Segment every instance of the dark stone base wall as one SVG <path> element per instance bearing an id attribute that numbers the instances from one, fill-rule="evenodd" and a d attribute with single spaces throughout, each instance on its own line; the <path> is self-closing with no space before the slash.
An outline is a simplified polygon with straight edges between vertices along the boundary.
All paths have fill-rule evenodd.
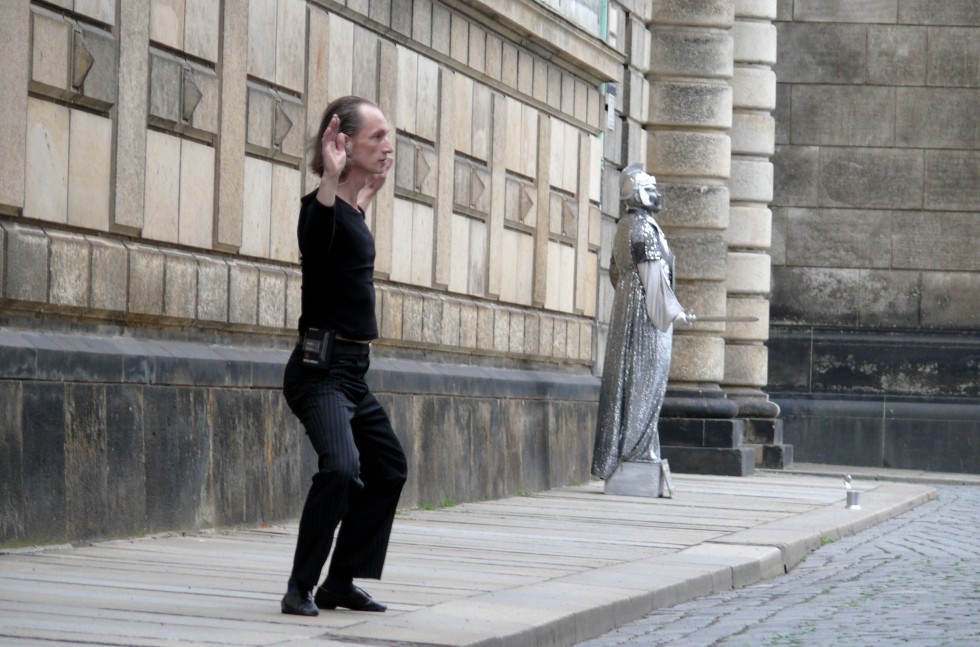
<path id="1" fill-rule="evenodd" d="M 772 328 L 770 342 L 769 396 L 781 407 L 785 441 L 793 445 L 795 461 L 969 473 L 980 473 L 980 339 L 976 335 L 947 333 L 890 334 L 855 331 L 788 328 Z"/>
<path id="2" fill-rule="evenodd" d="M 980 401 L 969 403 L 945 400 L 919 401 L 895 398 L 856 398 L 800 397 L 787 394 L 773 394 L 773 399 L 781 406 L 785 440 L 793 445 L 795 461 L 856 466 L 866 466 L 962 473 L 980 473 Z"/>
<path id="3" fill-rule="evenodd" d="M 264 523 L 297 517 L 317 461 L 298 422 L 289 411 L 279 389 L 287 351 L 111 337 L 25 332 L 0 329 L 0 547 L 41 545 L 209 527 Z M 370 374 L 372 387 L 386 407 L 409 457 L 410 476 L 399 505 L 407 507 L 500 497 L 588 480 L 599 381 L 589 376 L 526 370 L 489 368 L 375 357 Z"/>

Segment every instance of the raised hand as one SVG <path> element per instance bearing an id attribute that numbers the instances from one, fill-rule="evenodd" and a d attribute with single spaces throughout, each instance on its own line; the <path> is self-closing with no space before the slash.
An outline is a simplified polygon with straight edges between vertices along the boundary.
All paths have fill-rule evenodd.
<path id="1" fill-rule="evenodd" d="M 324 171 L 323 178 L 330 177 L 335 181 L 339 178 L 347 163 L 347 135 L 340 131 L 340 120 L 338 116 L 334 115 L 325 130 L 321 142 Z"/>

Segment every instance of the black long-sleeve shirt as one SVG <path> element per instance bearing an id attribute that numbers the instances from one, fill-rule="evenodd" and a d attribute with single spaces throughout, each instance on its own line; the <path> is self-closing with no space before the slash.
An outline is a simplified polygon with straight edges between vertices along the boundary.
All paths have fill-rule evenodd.
<path id="1" fill-rule="evenodd" d="M 375 247 L 373 236 L 367 226 L 363 212 L 338 198 L 332 207 L 327 207 L 318 202 L 315 191 L 302 198 L 298 226 L 298 236 L 302 274 L 302 294 L 299 330 L 302 334 L 310 327 L 333 330 L 341 337 L 357 341 L 370 341 L 377 338 L 378 330 L 375 309 L 375 292 L 373 282 Z"/>

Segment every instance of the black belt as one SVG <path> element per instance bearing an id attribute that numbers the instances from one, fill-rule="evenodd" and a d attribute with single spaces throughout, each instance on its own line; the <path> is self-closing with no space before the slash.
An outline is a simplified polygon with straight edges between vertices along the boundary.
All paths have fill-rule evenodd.
<path id="1" fill-rule="evenodd" d="M 333 344 L 333 352 L 349 355 L 363 355 L 365 356 L 370 354 L 370 342 L 356 342 L 348 340 L 335 338 Z M 297 341 L 297 346 L 302 346 L 302 336 Z"/>
<path id="2" fill-rule="evenodd" d="M 368 342 L 363 343 L 340 339 L 334 339 L 333 350 L 335 353 L 353 355 L 369 355 L 370 351 L 370 343 Z"/>

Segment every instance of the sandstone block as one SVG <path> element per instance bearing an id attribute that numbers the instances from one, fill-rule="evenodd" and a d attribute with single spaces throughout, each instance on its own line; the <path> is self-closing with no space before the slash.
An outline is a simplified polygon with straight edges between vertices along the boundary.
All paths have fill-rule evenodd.
<path id="1" fill-rule="evenodd" d="M 766 22 L 736 20 L 732 28 L 734 48 L 734 59 L 736 63 L 771 65 L 776 62 L 777 52 L 777 31 L 774 24 Z"/>
<path id="2" fill-rule="evenodd" d="M 114 0 L 74 0 L 74 10 L 78 13 L 89 17 L 95 20 L 111 26 L 115 23 L 115 4 Z"/>
<path id="3" fill-rule="evenodd" d="M 27 95 L 32 54 L 29 44 L 31 36 L 31 11 L 28 5 L 21 3 L 7 3 L 0 10 L 0 78 L 4 79 L 5 91 L 0 94 L 0 123 L 5 124 L 0 130 L 0 149 L 5 153 L 0 159 L 0 212 L 15 212 L 24 207 L 26 170 L 25 143 L 28 130 L 28 99 Z"/>
<path id="4" fill-rule="evenodd" d="M 751 344 L 743 343 L 727 343 L 725 346 L 724 371 L 723 383 L 727 385 L 748 386 L 765 386 L 768 382 L 768 350 L 766 346 L 758 343 Z"/>
<path id="5" fill-rule="evenodd" d="M 765 250 L 770 247 L 772 232 L 772 213 L 768 208 L 747 206 L 731 206 L 730 211 L 729 227 L 725 230 L 726 240 L 729 247 L 742 248 L 751 248 Z"/>
<path id="6" fill-rule="evenodd" d="M 859 301 L 860 325 L 887 328 L 914 328 L 920 326 L 920 302 L 922 290 L 921 281 L 922 272 L 917 271 L 901 271 L 893 269 L 878 270 L 874 269 L 861 271 L 861 297 Z"/>
<path id="7" fill-rule="evenodd" d="M 731 199 L 735 201 L 754 202 L 767 204 L 773 200 L 773 165 L 765 158 L 733 157 L 731 164 L 731 170 L 729 184 Z"/>
<path id="8" fill-rule="evenodd" d="M 980 222 L 974 213 L 952 213 L 912 211 L 902 211 L 891 214 L 892 222 L 892 267 L 911 270 L 917 269 L 940 271 L 980 272 L 980 257 L 977 253 L 976 241 L 980 239 Z"/>
<path id="9" fill-rule="evenodd" d="M 769 294 L 771 282 L 770 271 L 771 266 L 769 255 L 764 253 L 730 252 L 727 255 L 727 271 L 725 285 L 729 294 Z"/>
<path id="10" fill-rule="evenodd" d="M 663 76 L 687 76 L 726 79 L 732 77 L 734 46 L 732 36 L 726 32 L 683 30 L 664 28 L 651 29 L 652 37 L 650 72 Z"/>
<path id="11" fill-rule="evenodd" d="M 119 22 L 128 26 L 120 31 L 118 38 L 119 53 L 118 100 L 115 134 L 115 155 L 117 160 L 127 160 L 127 164 L 117 164 L 114 181 L 115 198 L 113 224 L 130 232 L 138 232 L 143 226 L 145 188 L 146 178 L 145 166 L 146 156 L 149 71 L 149 49 L 146 44 L 149 37 L 149 13 L 148 0 L 141 0 L 120 4 Z"/>
<path id="12" fill-rule="evenodd" d="M 873 83 L 885 85 L 924 85 L 926 80 L 927 58 L 927 29 L 920 27 L 874 25 L 868 29 L 868 80 Z"/>
<path id="13" fill-rule="evenodd" d="M 146 133 L 146 172 L 143 226 L 142 234 L 144 238 L 177 243 L 178 235 L 180 168 L 180 158 L 181 142 L 179 138 L 149 129 Z"/>
<path id="14" fill-rule="evenodd" d="M 779 47 L 778 60 L 774 67 L 777 78 L 790 79 L 800 83 L 861 84 L 867 81 L 867 25 L 801 23 L 782 23 L 777 26 Z"/>
<path id="15" fill-rule="evenodd" d="M 69 52 L 72 36 L 71 26 L 60 16 L 37 8 L 32 8 L 33 36 L 33 43 L 31 67 L 31 80 L 61 90 L 66 90 L 69 86 Z"/>
<path id="16" fill-rule="evenodd" d="M 773 157 L 774 175 L 774 204 L 784 206 L 817 206 L 820 175 L 820 148 L 813 146 L 777 146 Z"/>
<path id="17" fill-rule="evenodd" d="M 611 3 L 608 7 L 608 16 L 607 20 L 608 24 L 607 44 L 621 54 L 625 54 L 628 46 L 628 38 L 626 22 L 626 12 L 616 3 Z"/>
<path id="18" fill-rule="evenodd" d="M 214 148 L 188 140 L 183 140 L 181 144 L 180 213 L 178 227 L 178 242 L 184 245 L 206 249 L 210 249 L 213 243 L 215 170 L 215 153 Z"/>
<path id="19" fill-rule="evenodd" d="M 653 84 L 650 91 L 649 124 L 657 126 L 700 126 L 716 128 L 729 128 L 732 124 L 732 102 L 733 94 L 730 86 L 723 83 L 707 81 L 700 83 L 664 80 Z"/>
<path id="20" fill-rule="evenodd" d="M 897 20 L 899 0 L 863 0 L 859 2 L 839 2 L 835 0 L 811 0 L 807 2 L 795 2 L 793 17 L 796 21 L 812 21 L 841 23 L 856 22 L 883 23 L 893 23 Z"/>
<path id="21" fill-rule="evenodd" d="M 850 146 L 888 147 L 894 144 L 896 101 L 895 88 L 866 86 L 851 87 L 836 85 L 797 85 L 792 88 L 792 110 L 791 135 L 793 144 L 816 144 Z"/>
<path id="22" fill-rule="evenodd" d="M 228 263 L 229 269 L 229 308 L 228 319 L 229 323 L 253 324 L 257 322 L 258 311 L 259 271 L 253 264 L 239 261 L 231 261 Z"/>
<path id="23" fill-rule="evenodd" d="M 272 148 L 273 123 L 276 100 L 273 94 L 265 88 L 257 85 L 249 84 L 247 92 L 247 109 L 248 113 L 246 137 L 248 143 L 267 150 Z"/>
<path id="24" fill-rule="evenodd" d="M 156 315 L 163 315 L 165 261 L 163 253 L 154 247 L 138 244 L 126 244 L 129 251 L 129 294 L 128 311 L 135 314 Z"/>
<path id="25" fill-rule="evenodd" d="M 301 312 L 302 276 L 300 270 L 296 269 L 284 269 L 287 278 L 286 295 L 286 328 L 293 330 L 298 330 L 298 323 Z M 383 308 L 383 302 L 378 302 L 378 306 Z M 383 314 L 387 311 L 382 310 Z"/>
<path id="26" fill-rule="evenodd" d="M 221 7 L 220 0 L 184 0 L 184 51 L 190 54 L 212 62 L 218 62 L 220 16 L 219 12 Z"/>
<path id="27" fill-rule="evenodd" d="M 690 2 L 686 0 L 666 0 L 655 4 L 651 18 L 653 23 L 658 24 L 727 28 L 731 27 L 734 21 L 734 3 L 730 0 L 707 0 L 696 2 Z"/>
<path id="28" fill-rule="evenodd" d="M 820 205 L 859 208 L 883 208 L 913 209 L 923 206 L 923 196 L 920 188 L 924 172 L 922 151 L 893 149 L 859 149 L 822 147 L 820 151 Z"/>
<path id="29" fill-rule="evenodd" d="M 630 63 L 635 66 L 639 72 L 644 73 L 649 69 L 650 59 L 650 49 L 652 45 L 652 37 L 643 20 L 638 19 L 636 15 L 631 14 L 628 19 L 628 24 L 626 25 L 627 41 L 627 45 Z"/>
<path id="30" fill-rule="evenodd" d="M 861 293 L 861 270 L 853 269 L 774 267 L 772 280 L 771 317 L 776 320 L 805 322 L 810 324 L 857 325 Z"/>
<path id="31" fill-rule="evenodd" d="M 279 0 L 276 23 L 276 71 L 275 82 L 282 86 L 294 90 L 303 90 L 305 65 L 306 61 L 306 44 L 303 38 L 296 38 L 296 25 L 306 25 L 306 0 Z M 251 13 L 251 6 L 251 2 L 249 8 Z"/>
<path id="32" fill-rule="evenodd" d="M 270 162 L 246 156 L 244 169 L 245 191 L 242 197 L 243 207 L 242 243 L 239 252 L 251 256 L 266 257 L 269 253 L 271 231 L 270 227 L 272 192 L 272 174 L 274 165 Z"/>
<path id="33" fill-rule="evenodd" d="M 755 155 L 767 157 L 773 155 L 775 148 L 775 121 L 772 116 L 765 112 L 758 112 L 737 110 L 732 116 L 732 127 L 730 131 L 732 150 L 733 155 Z"/>
<path id="34" fill-rule="evenodd" d="M 185 0 L 155 0 L 149 3 L 150 15 L 149 32 L 151 40 L 176 49 L 183 49 L 185 6 Z"/>
<path id="35" fill-rule="evenodd" d="M 893 235 L 892 214 L 886 211 L 878 211 L 823 209 L 789 209 L 787 216 L 786 233 L 786 262 L 790 265 L 831 268 L 889 268 L 893 262 L 890 241 Z"/>
<path id="36" fill-rule="evenodd" d="M 975 212 L 980 201 L 980 151 L 944 151 L 926 151 L 925 188 L 925 204 L 934 209 L 944 209 Z"/>
<path id="37" fill-rule="evenodd" d="M 726 315 L 732 317 L 755 317 L 759 320 L 755 322 L 725 323 L 725 338 L 749 341 L 766 341 L 769 336 L 769 301 L 767 297 L 761 297 L 742 295 L 729 295 L 726 300 Z"/>
<path id="38" fill-rule="evenodd" d="M 375 33 L 356 24 L 353 31 L 353 43 L 354 49 L 358 54 L 352 57 L 352 93 L 358 96 L 362 96 L 378 103 L 378 77 L 379 39 Z"/>
<path id="39" fill-rule="evenodd" d="M 773 112 L 773 116 L 775 121 L 775 140 L 776 144 L 787 144 L 791 143 L 790 135 L 791 123 L 791 109 L 792 107 L 791 96 L 793 85 L 785 83 L 777 83 L 776 98 L 776 107 Z"/>
<path id="40" fill-rule="evenodd" d="M 286 300 L 286 277 L 283 271 L 278 267 L 261 266 L 259 270 L 258 299 L 258 325 L 276 328 L 283 328 L 285 324 Z"/>
<path id="41" fill-rule="evenodd" d="M 70 117 L 70 143 L 68 177 L 68 197 L 67 218 L 68 224 L 106 232 L 109 226 L 112 150 L 112 120 L 78 110 L 72 110 Z"/>
<path id="42" fill-rule="evenodd" d="M 771 110 L 775 108 L 776 102 L 776 76 L 771 70 L 767 69 L 744 67 L 739 66 L 734 69 L 731 84 L 733 91 L 732 104 L 737 108 L 742 108 L 762 110 Z"/>
<path id="43" fill-rule="evenodd" d="M 730 173 L 731 142 L 727 134 L 718 134 L 702 132 L 654 131 L 648 133 L 647 157 L 649 166 L 648 172 L 657 175 L 705 177 L 727 179 Z"/>
<path id="44" fill-rule="evenodd" d="M 165 263 L 164 312 L 167 316 L 185 319 L 195 319 L 197 315 L 198 273 L 197 259 L 189 253 L 167 250 L 164 254 Z"/>
<path id="45" fill-rule="evenodd" d="M 678 279 L 712 281 L 724 281 L 726 274 L 726 257 L 727 247 L 721 232 L 687 233 L 689 232 L 669 234 L 669 242 L 676 255 L 676 271 Z"/>
<path id="46" fill-rule="evenodd" d="M 26 179 L 24 213 L 27 217 L 63 223 L 67 222 L 70 119 L 70 109 L 44 100 L 27 98 L 27 118 Z"/>
<path id="47" fill-rule="evenodd" d="M 90 307 L 99 310 L 122 313 L 126 311 L 127 303 L 129 264 L 127 248 L 121 243 L 111 240 L 91 236 L 87 238 L 91 248 L 91 284 Z"/>
<path id="48" fill-rule="evenodd" d="M 82 235 L 53 231 L 48 233 L 50 249 L 50 285 L 48 301 L 52 304 L 79 307 L 86 307 L 89 303 L 89 276 L 91 257 L 91 249 L 89 243 Z"/>
<path id="49" fill-rule="evenodd" d="M 769 248 L 769 252 L 773 265 L 785 265 L 787 256 L 786 251 L 786 241 L 790 208 L 780 207 L 772 207 L 772 239 Z"/>
<path id="50" fill-rule="evenodd" d="M 448 56 L 450 53 L 451 15 L 449 10 L 440 3 L 432 2 L 431 7 L 432 14 L 431 23 L 432 47 L 436 51 Z M 516 65 L 510 69 L 516 71 Z M 508 68 L 505 64 L 504 69 Z M 507 46 L 505 43 L 505 51 Z M 516 49 L 514 53 L 516 57 Z"/>
<path id="51" fill-rule="evenodd" d="M 899 146 L 915 148 L 974 149 L 980 148 L 980 95 L 980 89 L 910 88 L 896 88 L 895 140 Z"/>
<path id="52" fill-rule="evenodd" d="M 50 246 L 49 239 L 41 229 L 13 224 L 0 224 L 5 231 L 6 244 L 4 297 L 10 299 L 46 303 L 48 299 L 49 277 L 48 259 Z"/>
<path id="53" fill-rule="evenodd" d="M 976 306 L 980 292 L 980 274 L 975 273 L 941 272 L 923 272 L 922 280 L 921 322 L 923 326 L 934 328 L 945 328 L 975 330 L 980 326 L 980 310 Z"/>
<path id="54" fill-rule="evenodd" d="M 197 318 L 204 321 L 223 322 L 228 320 L 229 271 L 227 263 L 222 258 L 197 254 L 197 278 L 196 282 L 197 308 Z"/>
<path id="55" fill-rule="evenodd" d="M 771 20 L 777 18 L 777 9 L 779 4 L 777 0 L 735 0 L 735 14 L 737 18 L 750 18 L 767 19 Z"/>
<path id="56" fill-rule="evenodd" d="M 180 61 L 171 55 L 156 51 L 152 51 L 150 57 L 150 90 L 149 111 L 150 115 L 171 123 L 179 123 L 181 119 L 181 89 L 183 77 L 183 67 Z"/>
<path id="57" fill-rule="evenodd" d="M 298 263 L 299 255 L 296 234 L 298 218 L 297 198 L 300 194 L 301 172 L 283 165 L 275 164 L 272 168 L 270 212 L 270 258 Z"/>
<path id="58" fill-rule="evenodd" d="M 698 335 L 674 334 L 673 339 L 672 354 L 669 379 L 675 382 L 700 382 L 717 383 L 722 381 L 724 377 L 724 361 L 725 344 L 723 338 Z"/>
<path id="59" fill-rule="evenodd" d="M 729 226 L 729 208 L 730 196 L 728 187 L 723 185 L 699 185 L 673 184 L 662 182 L 658 184 L 664 198 L 665 206 L 664 211 L 659 214 L 658 220 L 664 227 L 686 227 L 723 230 Z M 602 249 L 612 249 L 604 245 Z M 618 187 L 614 195 L 618 195 Z"/>
<path id="60" fill-rule="evenodd" d="M 276 81 L 276 47 L 278 2 L 261 2 L 249 1 L 248 6 L 248 17 L 247 38 L 248 46 L 247 69 L 248 74 L 267 81 Z"/>
<path id="61" fill-rule="evenodd" d="M 903 24 L 932 25 L 949 25 L 980 26 L 980 6 L 973 0 L 946 0 L 940 4 L 929 0 L 900 0 L 898 10 L 898 21 Z"/>

